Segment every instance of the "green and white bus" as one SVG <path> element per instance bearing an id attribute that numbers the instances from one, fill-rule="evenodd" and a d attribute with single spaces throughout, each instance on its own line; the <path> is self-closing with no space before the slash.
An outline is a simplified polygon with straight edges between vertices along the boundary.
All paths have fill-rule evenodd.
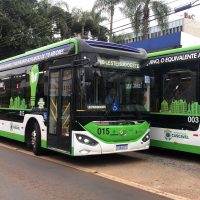
<path id="1" fill-rule="evenodd" d="M 180 48 L 152 53 L 148 54 L 149 60 L 148 68 L 151 70 L 151 107 L 151 145 L 153 146 L 177 150 L 200 154 L 200 46 L 192 46 L 194 47 Z"/>
<path id="2" fill-rule="evenodd" d="M 149 133 L 149 123 L 145 120 L 149 116 L 144 106 L 144 100 L 145 92 L 149 86 L 145 83 L 144 74 L 140 69 L 146 62 L 147 55 L 144 50 L 127 47 L 127 46 L 95 41 L 86 41 L 75 39 L 70 39 L 33 50 L 17 56 L 4 60 L 0 62 L 0 136 L 24 142 L 33 147 L 33 152 L 38 155 L 42 147 L 74 156 L 90 155 L 122 152 L 148 149 L 150 140 Z M 114 91 L 117 101 L 106 102 L 106 96 L 111 95 L 110 91 Z"/>

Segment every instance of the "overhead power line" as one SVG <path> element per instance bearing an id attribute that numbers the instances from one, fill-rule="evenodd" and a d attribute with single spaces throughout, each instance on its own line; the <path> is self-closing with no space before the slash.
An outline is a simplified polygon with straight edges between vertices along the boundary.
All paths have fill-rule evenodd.
<path id="1" fill-rule="evenodd" d="M 178 10 L 173 13 L 172 14 L 183 11 L 184 10 L 189 8 L 187 7 L 191 8 L 192 8 L 192 5 L 198 1 L 200 0 L 197 0 L 191 3 L 191 1 L 188 6 L 188 3 L 186 8 L 186 5 L 177 7 L 178 8 L 180 8 Z M 113 30 L 123 27 L 130 25 L 132 24 L 130 23 L 125 24 L 114 28 L 113 29 Z M 154 17 L 157 15 L 152 15 L 149 17 Z M 156 20 L 154 19 L 152 20 L 150 20 L 150 22 Z M 112 33 L 118 32 L 116 31 Z M 175 0 L 177 1 L 179 0 Z M 190 7 L 189 6 L 190 4 Z M 183 9 L 184 8 L 186 9 Z"/>
<path id="2" fill-rule="evenodd" d="M 112 34 L 125 30 L 132 28 L 132 26 L 129 27 L 115 31 L 116 32 L 112 32 Z M 193 5 L 192 4 L 190 8 L 192 8 L 200 5 L 200 2 L 199 4 Z M 174 11 L 170 13 L 166 16 L 169 16 L 178 12 L 174 12 Z M 155 18 L 150 20 L 148 21 L 151 22 L 158 19 L 159 18 Z M 119 27 L 121 27 L 128 26 L 126 25 L 131 25 L 131 23 L 128 24 L 126 24 Z M 177 11 L 179 12 L 183 11 L 181 10 L 182 11 Z M 196 0 L 195 3 L 197 2 Z"/>
<path id="3" fill-rule="evenodd" d="M 46 25 L 42 27 L 44 28 L 39 29 L 43 31 L 41 31 L 34 35 L 37 36 L 45 32 L 46 30 L 46 28 L 50 27 L 52 24 L 51 23 L 47 24 L 49 23 L 45 24 Z M 19 34 L 17 34 L 13 35 L 14 39 L 13 38 L 12 42 L 17 40 L 18 39 L 22 37 L 21 33 Z M 0 45 L 1 43 L 0 47 L 4 47 L 7 46 L 7 39 L 3 39 L 5 40 L 1 40 Z M 121 29 L 117 31 L 113 32 L 114 33 L 115 33 L 125 30 L 132 28 L 133 27 L 129 27 L 127 28 Z M 194 6 L 191 6 L 191 8 L 196 6 L 200 5 L 200 4 L 194 5 L 193 4 L 199 1 L 200 1 L 200 0 L 196 0 L 191 3 Z M 60 13 L 56 15 L 52 15 L 51 18 L 53 18 L 63 15 Z M 113 28 L 115 29 L 120 28 L 125 26 L 130 25 L 130 23 L 119 27 Z M 153 18 L 155 19 L 149 20 L 149 22 L 152 21 L 156 20 L 158 18 Z M 168 3 L 169 4 L 177 1 L 179 0 L 175 0 Z M 71 17 L 67 18 L 67 20 L 72 19 L 70 18 Z M 170 15 L 175 13 L 171 13 L 168 15 Z M 39 25 L 41 22 L 43 23 L 43 21 L 41 21 L 40 23 L 39 21 Z M 34 30 L 38 28 L 33 28 L 33 30 Z M 152 17 L 155 15 L 150 16 Z M 68 23 L 70 21 L 67 21 L 67 22 Z"/>
<path id="4" fill-rule="evenodd" d="M 121 21 L 125 19 L 128 19 L 128 17 L 124 17 L 124 18 L 119 19 L 112 22 L 115 23 Z M 175 2 L 180 1 L 178 0 L 174 0 L 165 4 L 168 5 Z M 111 25 L 110 24 L 110 23 L 108 23 L 103 26 Z M 155 16 L 153 15 L 149 17 Z M 197 0 L 197 1 L 198 1 L 199 0 Z M 132 14 L 132 16 L 133 16 L 133 15 Z M 116 29 L 116 28 L 115 27 L 115 29 Z"/>

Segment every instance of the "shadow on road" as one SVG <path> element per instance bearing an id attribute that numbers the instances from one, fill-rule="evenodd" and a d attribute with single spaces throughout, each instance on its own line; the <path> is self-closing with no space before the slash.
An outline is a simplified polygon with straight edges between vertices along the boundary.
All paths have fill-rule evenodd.
<path id="1" fill-rule="evenodd" d="M 44 149 L 42 153 L 42 156 L 47 156 L 51 158 L 59 159 L 61 161 L 67 161 L 69 164 L 69 162 L 72 164 L 76 164 L 80 166 L 91 166 L 113 164 L 122 164 L 144 161 L 141 157 L 141 159 L 137 157 L 136 157 L 123 154 L 115 154 L 97 155 L 89 156 L 77 157 L 73 157 L 59 153 L 55 152 L 50 150 Z M 16 141 L 5 138 L 1 138 L 0 136 L 0 142 L 6 145 L 12 146 L 12 147 L 26 151 L 31 150 L 26 147 L 26 144 Z"/>
<path id="2" fill-rule="evenodd" d="M 84 167 L 100 166 L 111 165 L 126 164 L 131 163 L 133 164 L 137 162 L 151 161 L 160 162 L 166 160 L 177 160 L 180 162 L 195 163 L 199 164 L 200 162 L 200 155 L 177 151 L 171 150 L 152 147 L 149 150 L 133 152 L 122 153 L 118 154 L 113 154 L 99 155 L 91 156 L 75 157 L 67 156 L 63 154 L 55 152 L 48 150 L 44 150 L 42 156 L 46 156 L 50 158 L 54 158 L 59 160 L 60 161 L 64 161 L 69 163 L 78 165 Z M 9 145 L 15 148 L 21 149 L 26 151 L 28 150 L 25 144 L 23 143 L 0 137 L 0 142 L 4 144 Z"/>
<path id="3" fill-rule="evenodd" d="M 165 149 L 154 147 L 150 147 L 150 149 L 146 151 L 138 152 L 140 153 L 151 156 L 155 156 L 164 158 L 169 159 L 173 159 L 190 162 L 190 161 L 198 163 L 200 163 L 200 151 L 199 154 L 196 154 L 179 151 L 166 149 Z"/>

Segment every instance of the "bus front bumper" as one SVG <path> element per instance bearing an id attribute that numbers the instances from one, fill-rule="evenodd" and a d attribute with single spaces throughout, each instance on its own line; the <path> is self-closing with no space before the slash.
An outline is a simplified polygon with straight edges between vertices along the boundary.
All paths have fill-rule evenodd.
<path id="1" fill-rule="evenodd" d="M 149 149 L 150 143 L 150 141 L 149 130 L 147 130 L 145 135 L 137 141 L 135 142 L 129 142 L 110 144 L 101 141 L 97 141 L 97 138 L 96 138 L 86 131 L 73 131 L 72 143 L 73 151 L 73 155 L 76 156 L 94 155 L 103 154 L 118 153 L 143 150 Z M 89 138 L 91 138 L 91 142 L 87 142 Z M 86 144 L 86 143 L 90 143 L 91 144 Z"/>

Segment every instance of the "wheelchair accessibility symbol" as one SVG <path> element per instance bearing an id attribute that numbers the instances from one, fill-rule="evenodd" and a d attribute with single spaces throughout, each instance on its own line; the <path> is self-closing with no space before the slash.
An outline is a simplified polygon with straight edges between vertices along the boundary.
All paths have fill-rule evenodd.
<path id="1" fill-rule="evenodd" d="M 112 111 L 116 112 L 117 111 L 119 110 L 119 105 L 117 103 L 113 103 L 112 107 Z"/>

